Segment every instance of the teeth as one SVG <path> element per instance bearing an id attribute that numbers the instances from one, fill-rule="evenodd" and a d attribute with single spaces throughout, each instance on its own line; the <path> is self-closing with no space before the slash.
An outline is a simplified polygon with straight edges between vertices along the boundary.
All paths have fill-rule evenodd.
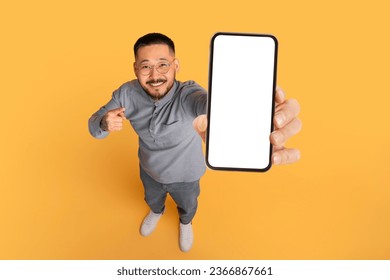
<path id="1" fill-rule="evenodd" d="M 160 83 L 153 83 L 149 84 L 153 86 L 153 87 L 157 87 L 163 84 L 163 82 L 158 82 Z"/>

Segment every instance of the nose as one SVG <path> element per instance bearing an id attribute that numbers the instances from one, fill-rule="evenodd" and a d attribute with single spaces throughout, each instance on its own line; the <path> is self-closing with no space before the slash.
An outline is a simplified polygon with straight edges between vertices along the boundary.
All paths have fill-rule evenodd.
<path id="1" fill-rule="evenodd" d="M 153 67 L 150 72 L 150 76 L 153 80 L 154 79 L 158 78 L 159 74 L 157 70 L 156 71 L 156 67 Z"/>

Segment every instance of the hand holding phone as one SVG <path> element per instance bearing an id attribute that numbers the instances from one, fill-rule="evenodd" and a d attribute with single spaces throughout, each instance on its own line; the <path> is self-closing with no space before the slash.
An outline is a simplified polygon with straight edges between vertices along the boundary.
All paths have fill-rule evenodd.
<path id="1" fill-rule="evenodd" d="M 273 129 L 274 97 L 276 82 L 277 49 L 278 45 L 277 39 L 273 35 L 228 33 L 218 33 L 213 36 L 211 43 L 209 79 L 208 122 L 206 145 L 206 162 L 209 168 L 217 170 L 260 171 L 267 171 L 271 166 L 271 160 L 272 146 L 269 140 L 269 136 Z"/>

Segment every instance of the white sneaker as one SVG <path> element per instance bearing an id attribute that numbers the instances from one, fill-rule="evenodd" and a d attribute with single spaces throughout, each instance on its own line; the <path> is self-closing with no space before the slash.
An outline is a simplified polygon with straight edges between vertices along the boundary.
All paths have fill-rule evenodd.
<path id="1" fill-rule="evenodd" d="M 180 223 L 180 235 L 179 242 L 181 251 L 186 252 L 187 252 L 192 248 L 194 236 L 193 237 L 192 223 L 186 224 L 184 224 Z"/>
<path id="2" fill-rule="evenodd" d="M 151 234 L 154 230 L 155 229 L 160 218 L 162 214 L 163 213 L 157 214 L 153 212 L 151 210 L 149 213 L 144 219 L 140 229 L 140 234 L 143 236 L 147 236 Z"/>

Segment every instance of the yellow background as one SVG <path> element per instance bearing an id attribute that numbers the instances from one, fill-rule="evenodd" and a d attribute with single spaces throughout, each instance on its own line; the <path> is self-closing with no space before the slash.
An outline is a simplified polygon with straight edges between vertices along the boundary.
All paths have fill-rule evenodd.
<path id="1" fill-rule="evenodd" d="M 0 12 L 1 39 L 0 52 L 0 131 L 1 164 L 0 169 L 0 259 L 390 259 L 390 188 L 389 72 L 390 56 L 388 7 L 385 1 L 256 1 L 108 1 L 22 1 L 2 2 Z M 209 44 L 211 36 L 218 31 L 269 33 L 279 38 L 278 82 L 290 97 L 298 99 L 301 105 L 302 132 L 287 144 L 301 149 L 302 159 L 296 164 L 273 168 L 265 174 L 208 171 L 201 181 L 200 208 L 194 221 L 195 241 L 192 251 L 185 255 L 178 250 L 178 220 L 175 206 L 170 198 L 167 203 L 167 211 L 154 234 L 145 239 L 138 234 L 139 224 L 147 212 L 138 171 L 137 138 L 128 122 L 122 132 L 113 134 L 104 140 L 97 140 L 88 135 L 87 124 L 88 117 L 109 99 L 113 90 L 126 81 L 134 78 L 132 46 L 137 38 L 149 32 L 162 32 L 174 39 L 182 68 L 177 78 L 182 81 L 192 79 L 207 88 Z"/>

